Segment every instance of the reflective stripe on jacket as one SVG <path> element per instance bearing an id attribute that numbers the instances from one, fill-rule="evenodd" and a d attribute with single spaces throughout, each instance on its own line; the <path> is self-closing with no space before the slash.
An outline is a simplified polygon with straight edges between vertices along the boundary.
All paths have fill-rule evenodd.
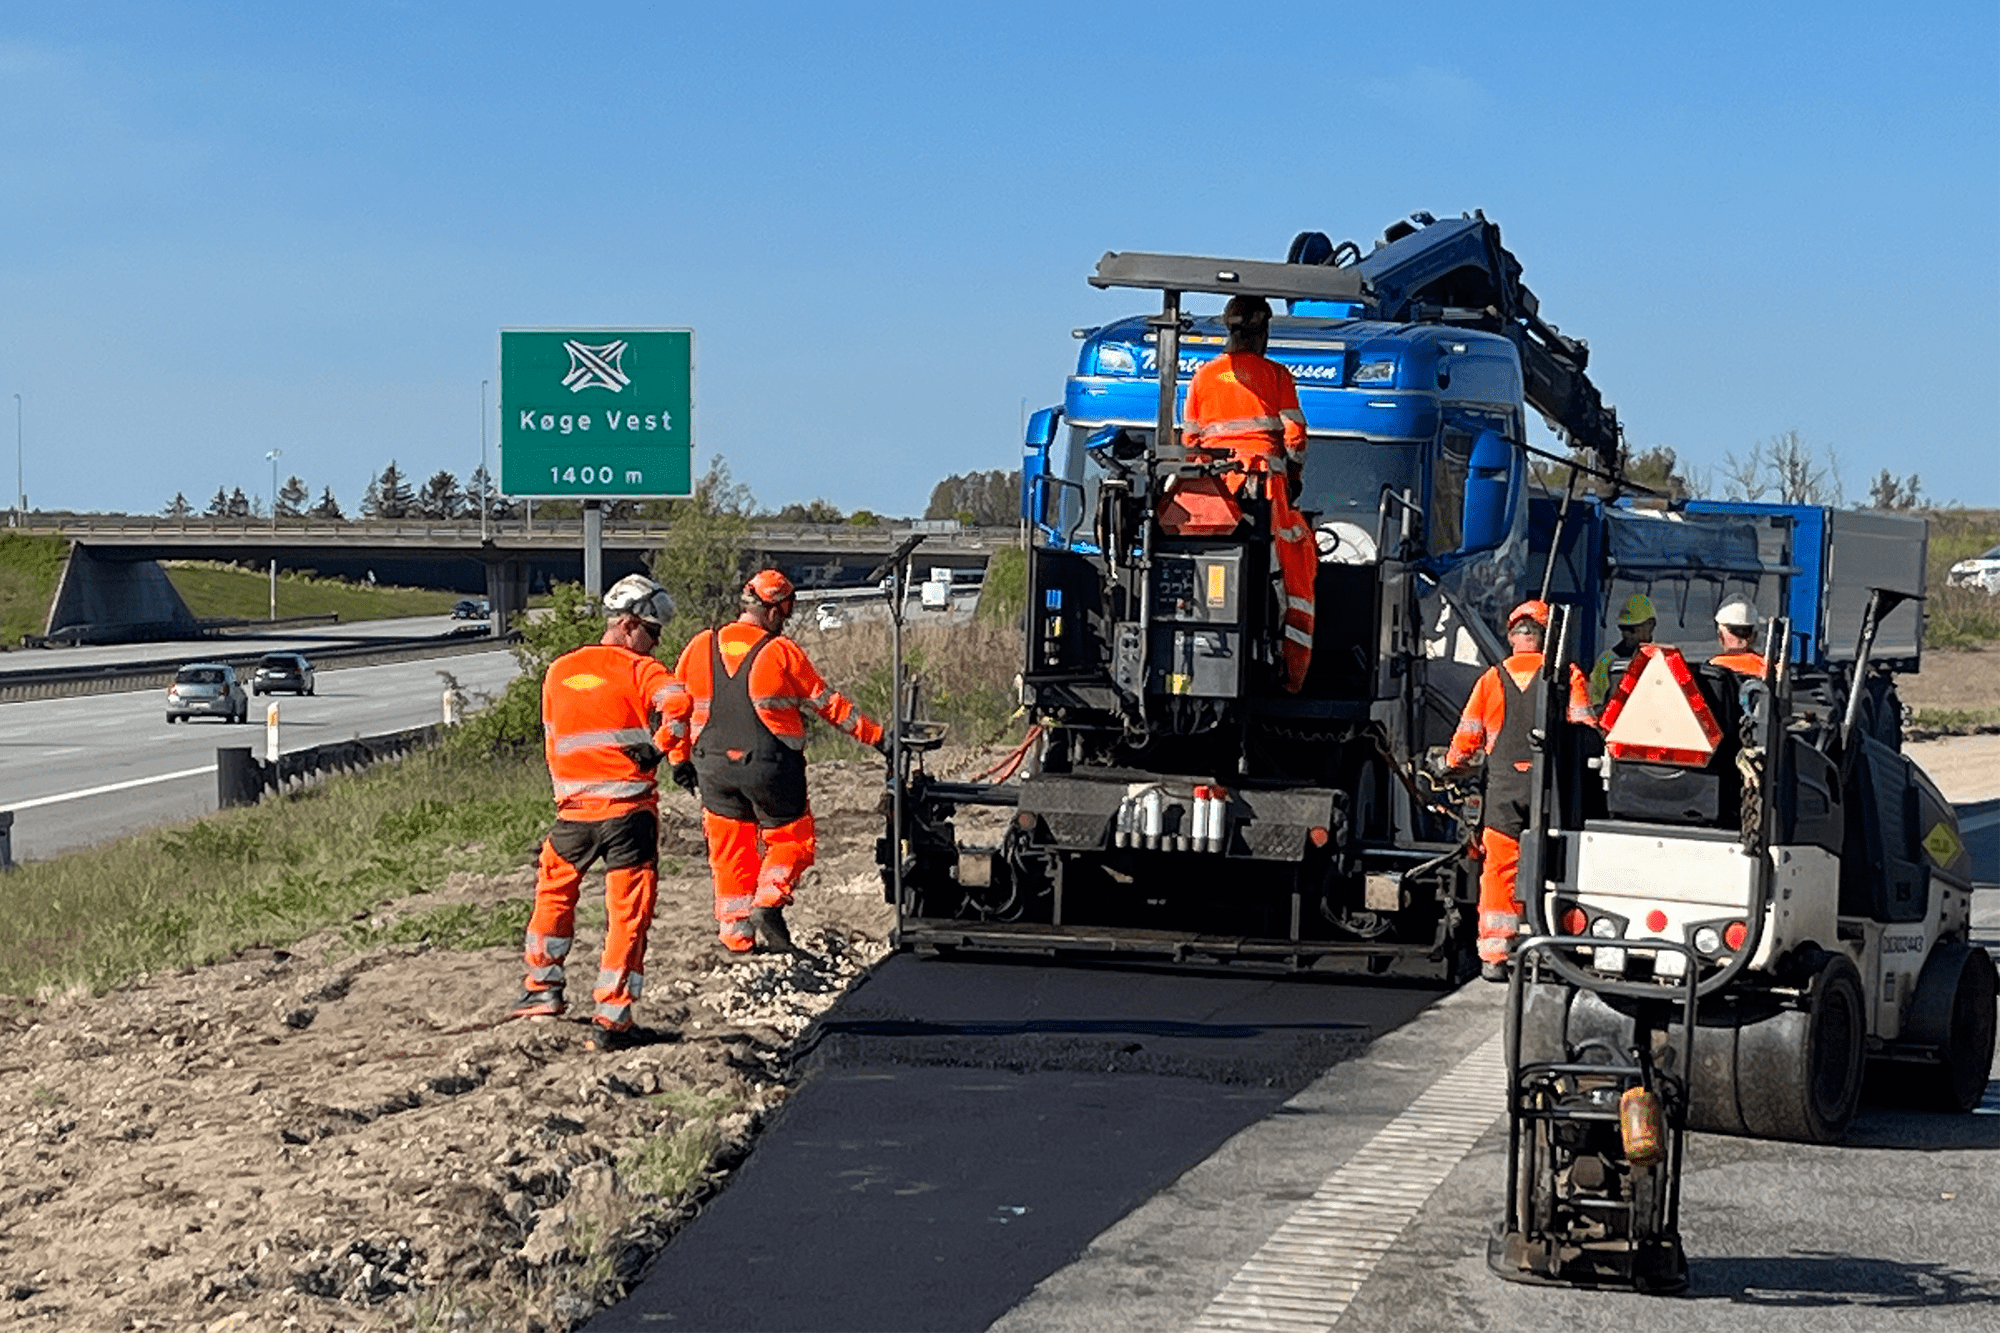
<path id="1" fill-rule="evenodd" d="M 1267 467 L 1280 460 L 1295 468 L 1303 463 L 1307 432 L 1294 378 L 1287 368 L 1259 354 L 1229 351 L 1200 366 L 1191 380 L 1183 410 L 1185 443 L 1210 448 L 1232 448 L 1246 463 L 1261 460 Z"/>
<path id="2" fill-rule="evenodd" d="M 667 717 L 676 685 L 663 663 L 623 647 L 600 644 L 577 649 L 552 663 L 543 681 L 542 710 L 546 757 L 559 814 L 572 820 L 597 821 L 658 804 L 653 768 L 640 763 L 650 749 L 664 755 L 684 734 L 684 722 Z"/>
<path id="3" fill-rule="evenodd" d="M 867 745 L 876 745 L 884 733 L 880 724 L 860 713 L 848 699 L 831 689 L 815 668 L 802 647 L 787 637 L 775 636 L 752 663 L 748 687 L 755 714 L 781 743 L 795 750 L 803 750 L 807 741 L 803 710 L 810 709 L 830 725 Z M 684 731 L 669 752 L 670 763 L 686 759 L 707 722 L 713 695 L 711 641 L 718 638 L 725 671 L 734 672 L 766 631 L 755 625 L 737 620 L 716 630 L 702 630 L 685 648 L 674 673 L 676 697 L 669 705 L 670 716 L 687 719 Z"/>

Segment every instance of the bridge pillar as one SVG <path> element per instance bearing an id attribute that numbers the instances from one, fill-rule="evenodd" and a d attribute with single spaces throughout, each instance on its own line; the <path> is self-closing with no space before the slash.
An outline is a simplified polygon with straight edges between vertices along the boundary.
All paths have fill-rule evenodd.
<path id="1" fill-rule="evenodd" d="M 529 566 L 526 560 L 519 558 L 489 558 L 484 561 L 491 632 L 495 637 L 507 635 L 512 626 L 512 621 L 524 611 L 528 595 L 529 579 Z"/>

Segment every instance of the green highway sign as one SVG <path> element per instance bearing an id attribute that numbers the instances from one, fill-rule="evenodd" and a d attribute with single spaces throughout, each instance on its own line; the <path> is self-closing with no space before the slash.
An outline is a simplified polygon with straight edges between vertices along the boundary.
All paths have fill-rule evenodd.
<path id="1" fill-rule="evenodd" d="M 684 498 L 693 492 L 692 391 L 692 330 L 502 330 L 500 334 L 500 493 L 514 498 Z"/>

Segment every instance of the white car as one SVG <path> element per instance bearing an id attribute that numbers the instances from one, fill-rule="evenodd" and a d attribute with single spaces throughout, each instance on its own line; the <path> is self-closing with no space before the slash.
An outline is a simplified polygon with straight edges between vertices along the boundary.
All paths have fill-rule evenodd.
<path id="1" fill-rule="evenodd" d="M 1990 594 L 2000 594 L 2000 545 L 1996 545 L 1971 558 L 1957 562 L 1950 567 L 1947 574 L 1947 582 L 1952 585 L 1979 589 Z"/>
<path id="2" fill-rule="evenodd" d="M 844 628 L 848 623 L 847 614 L 838 605 L 828 602 L 821 602 L 815 608 L 816 627 L 821 631 L 828 632 Z"/>

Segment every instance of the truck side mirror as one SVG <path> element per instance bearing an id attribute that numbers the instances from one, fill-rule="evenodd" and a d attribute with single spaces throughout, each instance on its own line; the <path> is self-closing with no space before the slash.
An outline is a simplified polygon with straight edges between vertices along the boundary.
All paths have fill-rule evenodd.
<path id="1" fill-rule="evenodd" d="M 1056 438 L 1061 415 L 1061 408 L 1044 408 L 1033 413 L 1029 419 L 1024 438 L 1021 477 L 1021 514 L 1026 522 L 1036 525 L 1046 524 L 1047 517 L 1041 510 L 1049 504 L 1039 479 L 1049 472 L 1049 452 Z"/>
<path id="2" fill-rule="evenodd" d="M 1471 454 L 1464 488 L 1461 554 L 1490 550 L 1504 541 L 1510 528 L 1514 450 L 1502 436 L 1488 429 L 1477 436 Z"/>

